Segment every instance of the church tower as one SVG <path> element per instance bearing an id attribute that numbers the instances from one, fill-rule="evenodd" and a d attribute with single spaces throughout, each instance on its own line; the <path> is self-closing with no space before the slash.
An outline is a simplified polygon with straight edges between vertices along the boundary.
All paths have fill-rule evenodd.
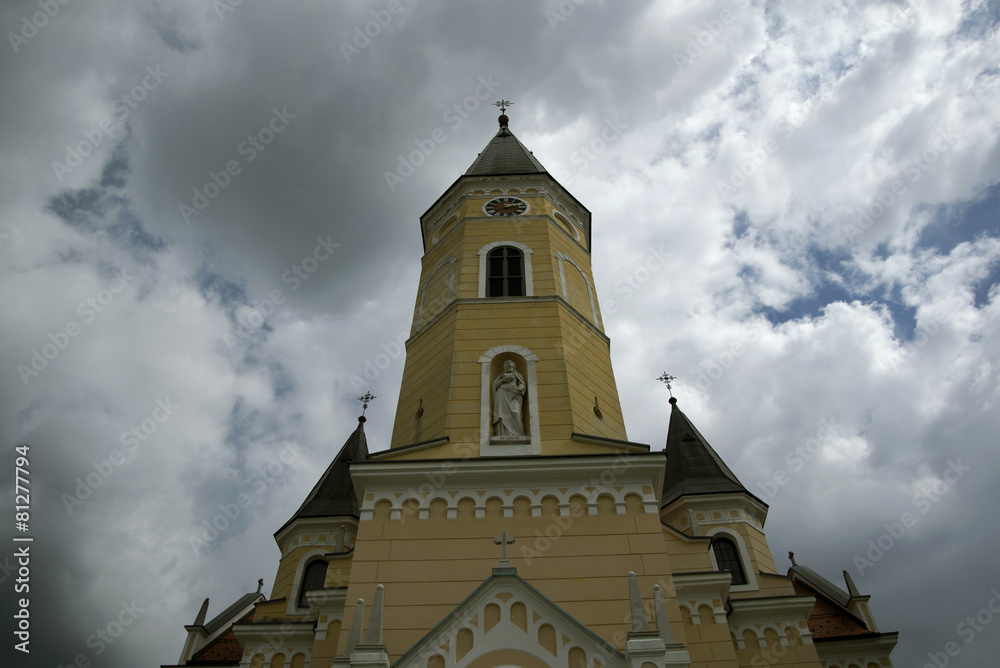
<path id="1" fill-rule="evenodd" d="M 862 668 L 887 667 L 897 634 L 879 632 L 867 602 L 848 578 L 846 592 L 802 565 L 779 574 L 764 533 L 767 505 L 748 491 L 671 397 L 672 412 L 663 451 L 627 439 L 591 266 L 591 213 L 554 179 L 509 129 L 509 118 L 502 113 L 497 133 L 469 167 L 420 218 L 424 251 L 400 394 L 389 449 L 369 452 L 363 417 L 297 512 L 274 535 L 281 554 L 269 600 L 249 593 L 206 624 L 207 599 L 194 623 L 177 666 L 237 665 L 252 668 L 489 668 L 500 666 L 579 668 L 648 668 L 777 666 Z"/>

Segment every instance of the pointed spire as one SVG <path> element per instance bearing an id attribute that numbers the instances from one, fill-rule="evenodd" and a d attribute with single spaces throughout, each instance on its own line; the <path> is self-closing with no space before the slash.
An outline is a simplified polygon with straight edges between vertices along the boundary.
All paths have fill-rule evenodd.
<path id="1" fill-rule="evenodd" d="M 499 131 L 479 155 L 466 172 L 465 176 L 477 176 L 546 173 L 546 170 L 527 148 L 517 139 L 509 129 L 509 117 L 503 112 L 498 118 L 499 126 Z M 504 101 L 508 105 L 512 103 Z"/>
<path id="2" fill-rule="evenodd" d="M 628 576 L 628 582 L 630 602 L 630 608 L 633 631 L 648 631 L 650 630 L 645 610 L 640 593 L 635 571 L 629 571 Z"/>
<path id="3" fill-rule="evenodd" d="M 667 460 L 666 474 L 664 482 L 664 492 L 661 505 L 666 505 L 683 495 L 698 494 L 740 492 L 749 493 L 739 480 L 677 405 L 677 399 L 672 397 L 668 400 L 672 408 L 665 449 Z"/>
<path id="4" fill-rule="evenodd" d="M 360 516 L 358 503 L 349 469 L 352 462 L 362 462 L 367 460 L 369 453 L 364 429 L 365 417 L 361 415 L 358 419 L 358 425 L 295 514 L 276 532 L 276 536 L 296 519 L 310 517 Z"/>
<path id="5" fill-rule="evenodd" d="M 363 627 L 364 603 L 363 599 L 359 598 L 356 603 L 351 621 L 351 625 L 344 650 L 344 656 L 349 657 L 353 652 L 356 645 L 361 641 Z"/>
<path id="6" fill-rule="evenodd" d="M 844 570 L 843 573 L 849 594 L 851 598 L 860 598 L 861 596 L 851 576 L 847 570 Z"/>
<path id="7" fill-rule="evenodd" d="M 204 626 L 205 621 L 209 605 L 209 598 L 206 598 L 201 606 L 199 611 L 193 624 L 193 626 Z"/>
<path id="8" fill-rule="evenodd" d="M 384 588 L 383 584 L 377 584 L 375 595 L 369 617 L 367 631 L 364 641 L 366 645 L 378 645 L 382 643 L 382 624 L 383 610 Z"/>
<path id="9" fill-rule="evenodd" d="M 654 598 L 654 608 L 655 620 L 658 634 L 665 644 L 670 645 L 675 643 L 675 642 L 666 607 L 665 602 L 660 586 L 658 584 L 653 586 Z"/>

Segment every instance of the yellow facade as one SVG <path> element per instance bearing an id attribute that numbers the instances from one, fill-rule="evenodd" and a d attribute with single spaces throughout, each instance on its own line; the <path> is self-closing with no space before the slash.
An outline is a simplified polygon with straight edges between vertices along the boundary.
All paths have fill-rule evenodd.
<path id="1" fill-rule="evenodd" d="M 257 603 L 252 623 L 236 624 L 234 633 L 244 647 L 241 666 L 329 668 L 489 668 L 496 666 L 579 668 L 735 668 L 770 665 L 810 668 L 871 663 L 886 666 L 893 641 L 874 632 L 857 659 L 822 660 L 807 622 L 816 598 L 796 591 L 791 577 L 778 573 L 763 530 L 768 506 L 746 491 L 675 404 L 665 452 L 628 442 L 591 268 L 590 213 L 541 168 L 509 131 L 502 115 L 500 132 L 468 171 L 421 218 L 424 253 L 390 449 L 369 454 L 363 430 L 364 419 L 299 511 L 275 536 L 282 553 L 269 600 Z M 497 434 L 497 383 L 502 372 L 524 378 L 521 434 Z M 486 279 L 497 275 L 487 262 L 496 248 L 515 249 L 523 264 L 523 293 L 505 296 L 491 294 Z M 742 583 L 721 561 L 736 558 L 746 577 Z M 307 583 L 309 570 L 321 563 L 322 582 Z M 848 604 L 868 615 L 866 599 L 855 595 Z M 719 544 L 732 545 L 732 553 L 717 552 Z"/>

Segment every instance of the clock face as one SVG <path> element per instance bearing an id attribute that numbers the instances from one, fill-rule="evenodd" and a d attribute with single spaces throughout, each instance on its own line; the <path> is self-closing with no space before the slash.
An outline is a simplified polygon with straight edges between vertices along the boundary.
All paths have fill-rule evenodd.
<path id="1" fill-rule="evenodd" d="M 522 215 L 527 209 L 527 203 L 517 198 L 511 197 L 501 197 L 490 200 L 484 207 L 485 212 L 493 216 L 509 216 Z"/>

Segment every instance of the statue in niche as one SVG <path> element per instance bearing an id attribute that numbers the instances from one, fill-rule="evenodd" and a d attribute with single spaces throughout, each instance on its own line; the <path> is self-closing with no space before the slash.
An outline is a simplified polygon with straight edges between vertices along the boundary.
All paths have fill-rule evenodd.
<path id="1" fill-rule="evenodd" d="M 493 415 L 494 435 L 500 437 L 524 437 L 524 430 L 522 412 L 526 387 L 523 377 L 516 371 L 515 364 L 512 360 L 506 360 L 504 364 L 504 370 L 493 383 L 494 400 L 493 405 Z"/>

